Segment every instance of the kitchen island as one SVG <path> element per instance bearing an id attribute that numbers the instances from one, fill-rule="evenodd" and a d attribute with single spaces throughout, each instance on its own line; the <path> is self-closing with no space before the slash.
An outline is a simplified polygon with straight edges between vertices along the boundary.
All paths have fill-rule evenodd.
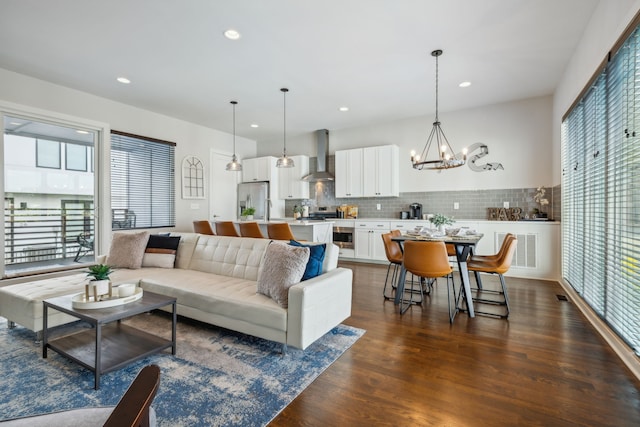
<path id="1" fill-rule="evenodd" d="M 270 221 L 256 221 L 265 237 L 268 236 L 267 229 L 267 223 L 279 223 L 286 222 L 289 224 L 294 235 L 298 241 L 302 241 L 330 243 L 333 241 L 333 221 L 317 220 L 295 220 L 288 218 L 281 219 L 274 219 Z M 237 221 L 234 223 L 238 224 L 242 221 Z"/>

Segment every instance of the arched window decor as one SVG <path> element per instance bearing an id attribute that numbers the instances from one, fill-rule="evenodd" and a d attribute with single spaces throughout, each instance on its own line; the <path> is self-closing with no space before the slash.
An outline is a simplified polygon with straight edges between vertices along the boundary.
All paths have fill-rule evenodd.
<path id="1" fill-rule="evenodd" d="M 187 156 L 183 159 L 182 166 L 182 199 L 205 199 L 205 194 L 204 185 L 205 179 L 204 166 L 201 160 L 195 156 Z"/>

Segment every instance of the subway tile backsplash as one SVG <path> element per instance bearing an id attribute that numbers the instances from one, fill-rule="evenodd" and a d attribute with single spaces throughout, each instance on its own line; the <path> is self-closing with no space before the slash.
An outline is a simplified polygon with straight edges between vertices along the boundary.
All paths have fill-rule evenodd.
<path id="1" fill-rule="evenodd" d="M 409 211 L 410 203 L 419 203 L 423 205 L 423 213 L 439 213 L 459 219 L 475 220 L 488 218 L 487 208 L 494 207 L 503 207 L 503 202 L 508 202 L 511 208 L 517 207 L 522 209 L 523 215 L 527 214 L 531 215 L 534 209 L 539 207 L 534 200 L 537 188 L 530 188 L 486 190 L 434 192 L 412 192 L 400 193 L 399 197 L 375 198 L 335 198 L 335 182 L 325 182 L 323 183 L 310 183 L 310 199 L 304 200 L 287 200 L 285 206 L 287 216 L 293 216 L 293 207 L 300 204 L 309 205 L 312 211 L 321 206 L 333 208 L 342 204 L 357 205 L 359 218 L 399 218 L 400 211 Z M 550 201 L 544 210 L 552 219 L 559 220 L 561 194 L 560 185 L 552 188 L 548 188 L 545 197 Z M 316 171 L 316 158 L 310 158 L 310 171 Z M 328 164 L 328 171 L 333 173 L 334 158 L 330 156 Z M 454 203 L 458 203 L 459 210 L 454 209 Z M 380 211 L 376 208 L 380 204 Z"/>

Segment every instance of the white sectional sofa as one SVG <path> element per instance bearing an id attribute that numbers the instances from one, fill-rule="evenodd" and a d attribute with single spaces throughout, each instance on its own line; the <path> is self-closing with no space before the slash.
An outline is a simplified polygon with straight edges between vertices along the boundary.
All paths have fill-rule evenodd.
<path id="1" fill-rule="evenodd" d="M 202 235 L 193 233 L 171 233 L 181 237 L 174 268 L 117 269 L 110 277 L 114 285 L 122 283 L 137 283 L 144 290 L 176 297 L 178 314 L 207 323 L 303 349 L 350 316 L 352 296 L 352 270 L 337 267 L 338 247 L 328 243 L 320 275 L 291 286 L 288 291 L 288 307 L 284 308 L 271 298 L 257 292 L 257 283 L 262 270 L 270 239 L 261 239 Z M 56 295 L 35 295 L 31 293 L 29 298 L 42 300 Z M 5 292 L 0 294 L 5 306 L 11 305 Z M 12 319 L 0 311 L 0 315 L 21 324 L 21 319 Z M 74 293 L 79 287 L 69 285 Z M 61 295 L 71 292 L 59 289 Z M 36 309 L 27 315 L 37 315 Z M 99 258 L 99 262 L 104 262 L 104 258 Z"/>

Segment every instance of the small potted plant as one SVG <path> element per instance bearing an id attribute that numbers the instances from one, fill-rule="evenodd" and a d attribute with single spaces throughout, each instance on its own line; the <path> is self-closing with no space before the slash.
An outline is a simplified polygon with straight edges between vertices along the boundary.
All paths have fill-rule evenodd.
<path id="1" fill-rule="evenodd" d="M 297 205 L 293 207 L 294 219 L 299 219 L 301 216 L 304 210 L 303 206 L 299 206 Z"/>
<path id="2" fill-rule="evenodd" d="M 255 208 L 251 207 L 246 207 L 248 208 L 244 208 L 241 213 L 241 219 L 244 220 L 253 220 L 253 216 L 255 212 Z"/>
<path id="3" fill-rule="evenodd" d="M 94 301 L 99 301 L 106 295 L 111 298 L 112 292 L 111 283 L 108 276 L 113 272 L 112 268 L 108 265 L 104 264 L 98 264 L 89 267 L 88 277 L 93 277 L 86 286 L 85 291 L 87 299 L 93 294 Z"/>
<path id="4" fill-rule="evenodd" d="M 454 221 L 453 217 L 448 217 L 442 214 L 436 213 L 429 220 L 439 231 L 444 233 L 444 227 L 447 225 L 451 225 L 455 222 Z"/>

